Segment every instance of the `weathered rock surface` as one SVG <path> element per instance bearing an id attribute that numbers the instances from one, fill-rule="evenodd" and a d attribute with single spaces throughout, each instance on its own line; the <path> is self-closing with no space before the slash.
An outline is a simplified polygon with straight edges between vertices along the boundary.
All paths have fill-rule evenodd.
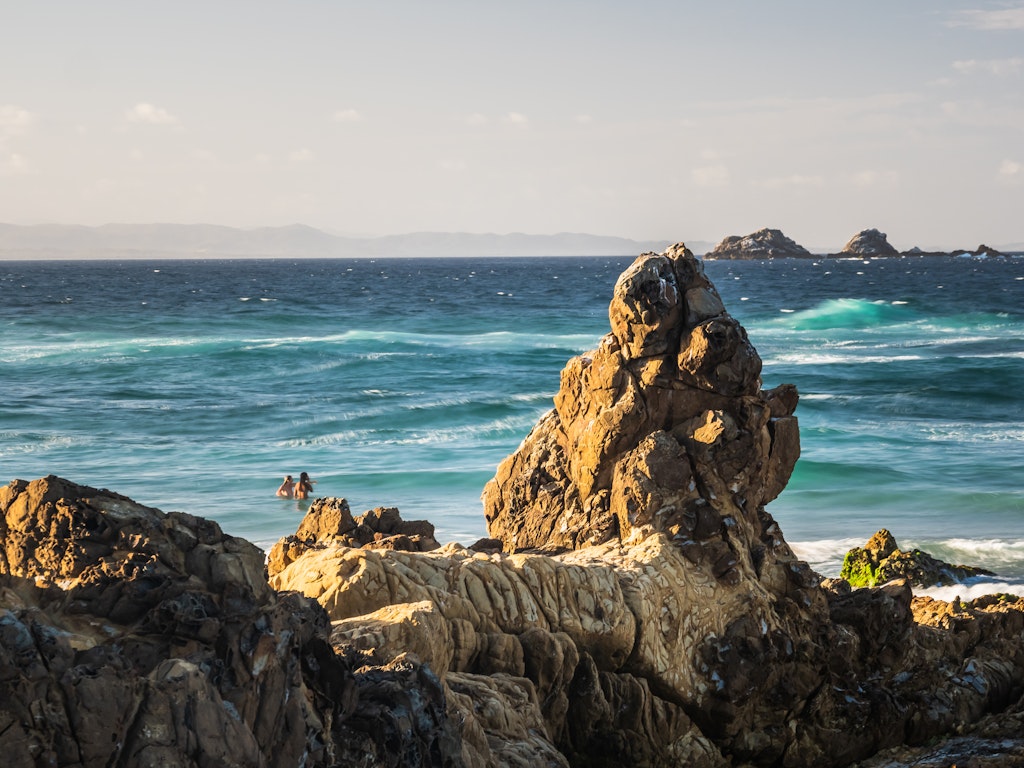
<path id="1" fill-rule="evenodd" d="M 554 409 L 540 421 L 513 456 L 503 461 L 483 495 L 489 535 L 502 540 L 508 550 L 574 548 L 628 538 L 634 529 L 662 531 L 692 556 L 711 562 L 724 578 L 736 568 L 735 556 L 756 549 L 759 568 L 775 561 L 768 553 L 778 548 L 787 560 L 792 559 L 763 509 L 785 487 L 799 454 L 795 388 L 786 386 L 767 392 L 760 390 L 761 361 L 741 325 L 727 313 L 701 262 L 680 244 L 663 253 L 642 255 L 617 281 L 609 311 L 612 329 L 595 350 L 570 361 L 563 371 Z M 759 542 L 744 541 L 738 548 L 730 544 L 731 531 L 741 536 L 754 532 Z M 749 524 L 737 527 L 738 517 Z"/>
<path id="2" fill-rule="evenodd" d="M 868 258 L 898 256 L 900 252 L 888 242 L 886 234 L 881 232 L 877 229 L 866 229 L 853 236 L 846 244 L 839 254 L 841 256 L 856 256 Z"/>
<path id="3" fill-rule="evenodd" d="M 434 537 L 435 527 L 427 521 L 403 521 L 398 508 L 377 507 L 353 519 L 347 499 L 327 497 L 314 500 L 295 533 L 278 541 L 272 548 L 268 557 L 269 568 L 273 571 L 280 571 L 310 548 L 321 548 L 332 542 L 349 547 L 367 547 L 416 551 L 430 551 L 441 546 Z"/>
<path id="4" fill-rule="evenodd" d="M 811 253 L 777 229 L 765 228 L 744 236 L 727 236 L 705 255 L 705 259 L 731 259 L 813 258 Z"/>
<path id="5" fill-rule="evenodd" d="M 246 541 L 224 535 L 214 522 L 180 513 L 165 514 L 114 493 L 80 486 L 53 476 L 31 482 L 15 481 L 0 490 L 0 753 L 3 766 L 222 766 L 435 765 L 439 755 L 462 755 L 461 738 L 447 716 L 447 702 L 430 670 L 394 668 L 352 671 L 362 660 L 332 651 L 327 617 L 318 604 L 296 594 L 277 594 L 266 582 L 263 553 Z M 371 703 L 387 691 L 388 718 L 378 718 Z"/>
<path id="6" fill-rule="evenodd" d="M 994 576 L 991 571 L 976 567 L 946 563 L 921 550 L 903 551 L 899 549 L 896 540 L 888 530 L 882 529 L 872 536 L 863 548 L 859 547 L 849 550 L 845 556 L 840 577 L 848 581 L 853 587 L 870 587 L 898 580 L 905 580 L 914 587 L 949 586 L 977 576 Z"/>

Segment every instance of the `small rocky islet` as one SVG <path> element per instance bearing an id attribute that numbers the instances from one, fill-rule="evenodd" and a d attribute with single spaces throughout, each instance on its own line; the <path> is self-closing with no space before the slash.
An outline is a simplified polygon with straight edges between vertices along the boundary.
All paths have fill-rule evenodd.
<path id="1" fill-rule="evenodd" d="M 982 243 L 974 249 L 958 249 L 951 251 L 926 251 L 916 246 L 901 252 L 888 242 L 887 235 L 874 228 L 863 230 L 855 234 L 838 253 L 813 253 L 787 236 L 779 229 L 763 228 L 744 236 L 731 235 L 724 238 L 712 249 L 705 254 L 704 258 L 710 260 L 754 260 L 792 258 L 805 259 L 840 258 L 863 258 L 867 259 L 901 257 L 952 256 L 983 258 L 1002 258 L 1008 255 Z"/>
<path id="2" fill-rule="evenodd" d="M 161 512 L 120 495 L 51 476 L 0 487 L 0 748 L 8 766 L 669 766 L 1024 765 L 1024 599 L 1000 595 L 950 603 L 914 595 L 907 578 L 853 590 L 848 580 L 824 580 L 795 556 L 765 506 L 783 490 L 800 453 L 794 386 L 761 389 L 761 362 L 743 327 L 729 315 L 699 261 L 682 245 L 640 256 L 618 279 L 610 305 L 611 330 L 594 350 L 567 362 L 553 406 L 483 490 L 489 537 L 469 547 L 436 542 L 432 525 L 381 507 L 354 518 L 344 499 L 318 498 L 296 532 L 265 553 L 197 515 Z M 899 549 L 882 531 L 850 563 L 878 578 Z"/>

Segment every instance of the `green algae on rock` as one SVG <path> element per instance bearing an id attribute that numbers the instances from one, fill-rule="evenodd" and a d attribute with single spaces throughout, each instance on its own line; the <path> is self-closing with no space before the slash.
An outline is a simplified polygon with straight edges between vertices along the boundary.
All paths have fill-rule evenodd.
<path id="1" fill-rule="evenodd" d="M 840 576 L 856 588 L 877 586 L 903 578 L 910 584 L 917 587 L 950 586 L 975 576 L 992 576 L 992 572 L 981 568 L 946 563 L 919 549 L 901 551 L 895 539 L 888 530 L 882 529 L 873 535 L 863 548 L 857 547 L 849 550 L 845 556 Z"/>

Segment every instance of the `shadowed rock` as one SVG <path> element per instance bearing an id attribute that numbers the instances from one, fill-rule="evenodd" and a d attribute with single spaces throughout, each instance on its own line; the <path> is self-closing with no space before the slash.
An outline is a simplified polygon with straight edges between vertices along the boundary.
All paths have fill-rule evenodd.
<path id="1" fill-rule="evenodd" d="M 112 492 L 77 485 L 53 476 L 31 482 L 15 481 L 0 490 L 0 681 L 0 752 L 4 766 L 222 766 L 435 765 L 440 754 L 458 759 L 463 749 L 459 732 L 448 720 L 445 699 L 429 670 L 411 671 L 394 665 L 367 674 L 357 653 L 337 654 L 331 649 L 329 621 L 320 605 L 295 593 L 277 593 L 266 583 L 263 552 L 247 542 L 224 534 L 214 522 L 182 513 L 165 514 Z M 383 697 L 406 717 L 384 717 L 369 703 Z"/>

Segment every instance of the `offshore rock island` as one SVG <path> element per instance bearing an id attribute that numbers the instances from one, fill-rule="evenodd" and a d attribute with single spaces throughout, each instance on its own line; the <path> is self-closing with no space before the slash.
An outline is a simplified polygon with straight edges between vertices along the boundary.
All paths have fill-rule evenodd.
<path id="1" fill-rule="evenodd" d="M 435 542 L 432 526 L 381 507 L 354 518 L 345 499 L 317 499 L 295 533 L 265 553 L 198 516 L 156 511 L 117 494 L 50 477 L 0 488 L 0 750 L 10 766 L 536 766 L 847 766 L 887 750 L 876 765 L 920 765 L 939 749 L 945 765 L 967 758 L 1024 766 L 1024 600 L 1003 595 L 949 603 L 915 596 L 906 580 L 855 590 L 844 580 L 824 580 L 795 556 L 765 506 L 783 491 L 800 453 L 795 387 L 762 388 L 760 357 L 691 252 L 681 244 L 639 257 L 617 280 L 610 306 L 611 330 L 593 351 L 568 361 L 553 405 L 483 491 L 489 537 L 469 547 Z"/>
<path id="2" fill-rule="evenodd" d="M 863 230 L 852 237 L 838 253 L 812 253 L 777 229 L 765 228 L 744 236 L 729 235 L 707 252 L 704 258 L 710 260 L 754 260 L 792 258 L 807 259 L 830 258 L 886 258 L 899 257 L 952 256 L 986 258 L 1004 257 L 1008 255 L 982 243 L 973 250 L 957 249 L 950 251 L 925 251 L 916 246 L 901 252 L 888 242 L 887 235 L 876 229 Z"/>

